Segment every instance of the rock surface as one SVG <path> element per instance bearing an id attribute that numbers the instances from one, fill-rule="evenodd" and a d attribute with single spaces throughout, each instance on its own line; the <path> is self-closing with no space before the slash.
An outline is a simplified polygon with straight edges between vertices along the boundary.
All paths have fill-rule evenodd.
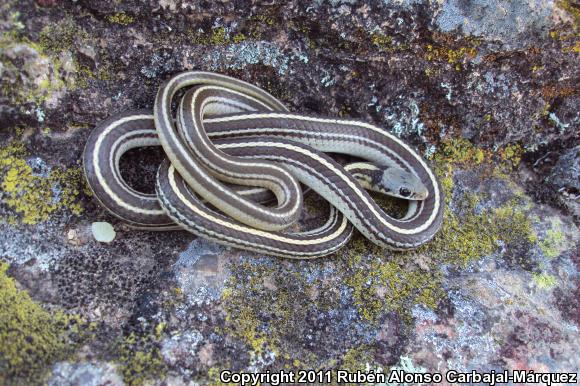
<path id="1" fill-rule="evenodd" d="M 218 384 L 221 370 L 252 372 L 309 369 L 333 369 L 423 372 L 514 370 L 576 372 L 580 366 L 578 246 L 579 142 L 579 6 L 567 0 L 471 1 L 294 1 L 282 5 L 245 1 L 193 1 L 159 0 L 116 2 L 6 0 L 0 8 L 0 384 Z M 446 192 L 445 225 L 434 241 L 414 252 L 400 253 L 377 249 L 358 235 L 337 254 L 312 261 L 291 261 L 222 247 L 184 232 L 158 233 L 130 230 L 100 207 L 83 180 L 81 159 L 84 143 L 94 125 L 113 113 L 136 108 L 151 109 L 158 85 L 178 72 L 193 69 L 221 72 L 259 85 L 283 101 L 293 111 L 361 119 L 384 127 L 412 144 L 432 163 Z M 121 160 L 125 176 L 136 189 L 151 192 L 160 151 L 133 150 Z M 97 242 L 90 233 L 93 222 L 113 223 L 117 236 L 110 244 Z M 320 200 L 309 196 L 304 221 L 320 217 Z"/>

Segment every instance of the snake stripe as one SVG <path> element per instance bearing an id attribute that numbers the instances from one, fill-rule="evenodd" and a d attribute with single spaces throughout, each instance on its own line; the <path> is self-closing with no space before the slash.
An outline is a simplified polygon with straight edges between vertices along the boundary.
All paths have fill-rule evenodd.
<path id="1" fill-rule="evenodd" d="M 213 205 L 230 216 L 242 222 L 249 222 L 253 226 L 261 229 L 272 230 L 284 229 L 297 220 L 301 210 L 302 198 L 297 181 L 287 174 L 279 172 L 279 166 L 271 165 L 271 167 L 255 165 L 253 168 L 255 172 L 275 176 L 282 186 L 273 193 L 277 194 L 279 205 L 273 209 L 255 203 L 246 199 L 216 180 L 200 164 L 191 161 L 198 159 L 182 140 L 176 129 L 170 116 L 172 96 L 182 87 L 202 85 L 207 79 L 196 72 L 191 72 L 176 76 L 160 87 L 155 103 L 154 113 L 155 125 L 158 131 L 161 143 L 169 159 L 190 187 L 196 187 L 196 192 Z M 213 74 L 210 78 L 218 84 L 224 85 L 231 89 L 243 88 L 251 97 L 255 97 L 273 109 L 284 110 L 276 99 L 263 91 L 255 87 L 228 77 Z M 282 192 L 291 192 L 292 196 L 287 199 L 281 199 Z M 189 164 L 181 161 L 185 159 L 189 159 Z"/>

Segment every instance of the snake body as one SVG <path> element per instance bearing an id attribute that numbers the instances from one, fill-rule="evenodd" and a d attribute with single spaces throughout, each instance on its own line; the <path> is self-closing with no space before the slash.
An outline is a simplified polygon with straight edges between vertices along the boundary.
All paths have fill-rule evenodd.
<path id="1" fill-rule="evenodd" d="M 98 125 L 89 137 L 84 154 L 85 173 L 90 186 L 101 203 L 114 214 L 135 227 L 150 229 L 174 229 L 176 225 L 200 236 L 239 248 L 285 257 L 310 258 L 329 254 L 343 246 L 349 239 L 353 226 L 372 242 L 385 247 L 401 250 L 415 248 L 430 240 L 440 228 L 442 217 L 442 192 L 434 173 L 417 153 L 397 137 L 380 128 L 363 122 L 306 116 L 291 113 L 275 98 L 256 86 L 222 75 L 203 72 L 186 72 L 172 78 L 160 87 L 155 101 L 154 114 L 144 111 L 124 113 L 109 118 Z M 156 181 L 156 194 L 148 195 L 135 191 L 123 179 L 119 171 L 119 159 L 129 148 L 160 145 L 168 158 L 160 165 Z M 386 187 L 393 176 L 415 181 L 420 190 L 387 188 L 387 193 L 412 199 L 406 217 L 396 219 L 388 215 L 377 205 L 364 188 L 384 178 Z M 284 232 L 301 215 L 302 199 L 299 181 L 311 188 L 332 204 L 328 220 L 317 229 L 299 233 Z M 342 153 L 365 159 L 372 163 L 358 163 L 343 168 L 324 152 Z M 179 89 L 189 88 L 180 101 L 175 119 L 171 110 L 172 100 Z M 270 191 L 277 201 L 273 207 L 259 202 L 265 190 Z"/>

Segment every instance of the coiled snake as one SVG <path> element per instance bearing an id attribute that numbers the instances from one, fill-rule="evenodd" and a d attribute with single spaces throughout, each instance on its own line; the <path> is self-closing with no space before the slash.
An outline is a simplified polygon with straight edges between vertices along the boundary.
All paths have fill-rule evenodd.
<path id="1" fill-rule="evenodd" d="M 429 166 L 411 147 L 385 130 L 364 122 L 291 114 L 281 102 L 262 89 L 242 81 L 214 73 L 193 71 L 179 74 L 166 82 L 159 88 L 153 112 L 135 111 L 115 115 L 100 123 L 89 136 L 83 156 L 85 172 L 89 185 L 102 205 L 116 216 L 138 229 L 175 229 L 176 225 L 202 237 L 242 249 L 291 258 L 311 258 L 330 254 L 344 245 L 351 236 L 353 226 L 374 243 L 387 248 L 402 250 L 415 248 L 430 240 L 442 225 L 443 199 L 439 183 Z M 119 170 L 119 161 L 123 153 L 134 147 L 162 145 L 166 158 L 159 167 L 156 181 L 156 195 L 144 194 L 133 189 L 123 179 Z M 299 233 L 283 232 L 301 216 L 302 196 L 299 181 L 314 190 L 332 205 L 328 220 L 319 228 Z M 409 199 L 409 210 L 403 218 L 396 219 L 386 214 L 371 197 L 365 188 Z M 324 152 L 343 153 L 367 160 L 342 167 Z M 189 86 L 180 101 L 175 118 L 171 108 L 175 93 Z M 269 206 L 262 203 L 269 193 L 274 195 L 277 205 Z"/>

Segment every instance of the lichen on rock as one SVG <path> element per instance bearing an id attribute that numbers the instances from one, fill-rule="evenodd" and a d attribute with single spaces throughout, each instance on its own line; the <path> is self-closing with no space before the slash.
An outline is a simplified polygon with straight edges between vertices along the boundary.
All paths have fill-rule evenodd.
<path id="1" fill-rule="evenodd" d="M 77 315 L 64 313 L 60 311 L 50 312 L 34 301 L 30 297 L 26 292 L 18 289 L 15 280 L 7 275 L 8 264 L 0 262 L 0 381 L 5 384 L 21 382 L 25 384 L 35 384 L 44 379 L 52 363 L 65 358 L 73 353 L 81 332 L 80 327 L 81 320 Z"/>
<path id="2" fill-rule="evenodd" d="M 2 191 L 0 195 L 0 202 L 7 206 L 13 213 L 5 218 L 11 223 L 21 222 L 25 224 L 34 224 L 48 220 L 51 214 L 61 209 L 66 209 L 78 216 L 84 208 L 79 200 L 79 196 L 85 187 L 81 167 L 74 167 L 66 169 L 57 167 L 52 169 L 40 159 L 27 159 L 27 152 L 22 143 L 14 142 L 0 149 L 0 186 Z"/>

